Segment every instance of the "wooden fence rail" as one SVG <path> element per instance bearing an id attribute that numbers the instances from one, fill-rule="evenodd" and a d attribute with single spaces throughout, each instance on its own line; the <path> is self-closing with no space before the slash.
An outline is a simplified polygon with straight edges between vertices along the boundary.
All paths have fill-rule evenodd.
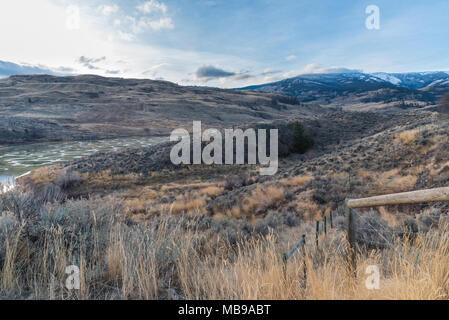
<path id="1" fill-rule="evenodd" d="M 348 259 L 348 265 L 351 273 L 355 275 L 356 267 L 356 255 L 355 224 L 356 215 L 354 209 L 388 205 L 411 204 L 449 201 L 449 187 L 441 187 L 443 188 L 438 188 L 415 191 L 384 195 L 358 199 L 347 199 L 346 202 L 347 228 L 347 238 L 349 246 Z"/>
<path id="2" fill-rule="evenodd" d="M 449 187 L 444 187 L 440 188 L 430 189 L 415 191 L 384 195 L 357 199 L 346 199 L 347 234 L 348 248 L 348 269 L 355 277 L 356 273 L 356 261 L 357 257 L 356 250 L 356 237 L 355 228 L 357 215 L 354 209 L 388 205 L 411 204 L 449 201 Z M 305 235 L 298 241 L 289 253 L 284 254 L 283 259 L 284 278 L 287 280 L 287 262 L 299 247 L 302 247 L 304 263 L 304 283 L 306 283 L 307 275 L 305 260 Z M 319 221 L 316 221 L 316 248 L 318 248 L 319 230 Z M 323 228 L 325 235 L 327 232 L 327 217 L 325 216 L 323 220 Z M 330 227 L 333 228 L 333 216 L 330 212 Z"/>
<path id="3" fill-rule="evenodd" d="M 349 208 L 359 208 L 380 206 L 387 205 L 409 204 L 420 203 L 436 202 L 443 201 L 449 201 L 449 187 L 443 187 L 441 188 L 429 189 L 416 191 L 392 194 L 371 197 L 367 198 L 355 199 L 348 199 L 346 203 Z"/>

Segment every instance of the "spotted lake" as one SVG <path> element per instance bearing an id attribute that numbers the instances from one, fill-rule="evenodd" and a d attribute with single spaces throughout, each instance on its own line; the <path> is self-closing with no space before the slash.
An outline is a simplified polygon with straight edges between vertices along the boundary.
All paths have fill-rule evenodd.
<path id="1" fill-rule="evenodd" d="M 97 152 L 115 151 L 127 148 L 132 148 L 146 146 L 168 140 L 164 137 L 140 137 L 138 138 L 121 138 L 108 140 L 92 141 L 45 143 L 18 146 L 0 147 L 0 184 L 7 185 L 12 185 L 15 178 L 40 167 L 49 165 L 64 161 L 75 159 L 90 155 Z"/>

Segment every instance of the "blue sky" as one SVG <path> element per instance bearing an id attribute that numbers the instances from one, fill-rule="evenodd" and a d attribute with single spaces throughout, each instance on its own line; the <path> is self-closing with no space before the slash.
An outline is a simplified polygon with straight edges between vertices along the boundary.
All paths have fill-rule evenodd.
<path id="1" fill-rule="evenodd" d="M 164 79 L 182 84 L 233 87 L 274 81 L 303 73 L 326 72 L 343 68 L 375 72 L 379 71 L 394 72 L 449 70 L 449 25 L 447 17 L 449 0 L 372 0 L 368 1 L 330 0 L 100 0 L 1 0 L 0 5 L 0 60 L 31 66 L 38 66 L 61 73 L 88 73 L 112 76 Z M 370 5 L 379 6 L 380 30 L 367 30 L 365 8 Z"/>

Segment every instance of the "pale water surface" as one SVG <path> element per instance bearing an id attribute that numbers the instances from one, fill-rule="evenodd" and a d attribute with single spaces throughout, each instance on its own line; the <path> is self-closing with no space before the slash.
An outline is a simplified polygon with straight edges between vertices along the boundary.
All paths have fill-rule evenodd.
<path id="1" fill-rule="evenodd" d="M 28 145 L 5 147 L 0 147 L 0 184 L 7 185 L 13 184 L 15 178 L 40 167 L 49 165 L 64 161 L 75 159 L 90 155 L 97 152 L 117 151 L 126 148 L 132 148 L 152 145 L 164 141 L 168 141 L 168 137 L 140 137 L 138 138 L 122 138 L 106 140 L 71 142 L 43 143 Z"/>

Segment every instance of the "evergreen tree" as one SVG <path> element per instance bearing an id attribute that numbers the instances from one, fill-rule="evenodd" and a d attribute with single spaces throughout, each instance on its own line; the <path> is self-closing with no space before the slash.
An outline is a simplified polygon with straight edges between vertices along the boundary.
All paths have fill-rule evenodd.
<path id="1" fill-rule="evenodd" d="M 313 139 L 309 131 L 304 128 L 303 125 L 298 122 L 297 121 L 294 125 L 293 130 L 293 152 L 302 154 L 306 152 L 307 150 L 313 146 Z"/>

